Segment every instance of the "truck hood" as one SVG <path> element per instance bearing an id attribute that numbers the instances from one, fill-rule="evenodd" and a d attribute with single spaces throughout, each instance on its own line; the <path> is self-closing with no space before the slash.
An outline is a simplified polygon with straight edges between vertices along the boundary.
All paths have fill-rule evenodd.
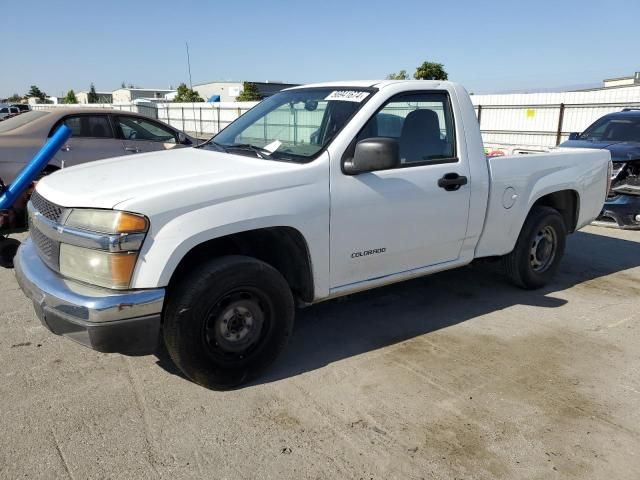
<path id="1" fill-rule="evenodd" d="M 248 195 L 256 190 L 280 188 L 265 180 L 274 176 L 282 177 L 284 173 L 304 168 L 303 165 L 196 148 L 188 148 L 112 158 L 63 169 L 46 177 L 38 183 L 37 190 L 43 197 L 63 207 L 118 208 L 123 204 L 127 207 L 141 203 L 146 203 L 155 198 L 171 198 L 175 195 L 193 197 L 197 191 L 206 191 L 210 199 L 215 200 L 217 196 L 228 195 L 229 185 L 241 182 Z M 225 192 L 216 193 L 216 188 L 226 184 Z M 236 185 L 235 194 L 241 194 Z"/>
<path id="2" fill-rule="evenodd" d="M 588 140 L 569 140 L 562 143 L 559 147 L 577 148 L 608 149 L 611 153 L 611 158 L 613 162 L 626 162 L 636 160 L 640 160 L 640 143 L 636 142 L 620 142 L 605 141 L 595 142 Z"/>

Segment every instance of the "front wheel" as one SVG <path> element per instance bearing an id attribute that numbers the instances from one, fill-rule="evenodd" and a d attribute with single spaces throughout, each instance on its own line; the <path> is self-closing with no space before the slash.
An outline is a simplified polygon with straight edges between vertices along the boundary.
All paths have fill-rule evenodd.
<path id="1" fill-rule="evenodd" d="M 13 268 L 14 264 L 14 258 L 20 245 L 20 243 L 17 239 L 0 237 L 0 267 L 9 268 Z"/>
<path id="2" fill-rule="evenodd" d="M 538 206 L 533 208 L 526 219 L 519 236 L 514 250 L 503 258 L 505 269 L 512 282 L 521 288 L 530 289 L 540 288 L 549 283 L 557 270 L 565 249 L 566 231 L 563 219 L 557 210 L 549 207 Z"/>
<path id="3" fill-rule="evenodd" d="M 256 259 L 242 256 L 228 256 L 214 259 L 191 272 L 170 293 L 164 316 L 163 333 L 164 341 L 171 358 L 187 377 L 201 385 L 214 390 L 223 390 L 236 387 L 254 378 L 272 362 L 284 347 L 292 331 L 294 319 L 294 303 L 291 291 L 286 281 L 279 272 L 269 265 Z"/>

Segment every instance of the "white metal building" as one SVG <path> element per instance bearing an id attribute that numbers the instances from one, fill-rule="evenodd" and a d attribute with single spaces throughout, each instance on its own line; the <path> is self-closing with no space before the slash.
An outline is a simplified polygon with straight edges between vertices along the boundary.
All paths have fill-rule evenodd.
<path id="1" fill-rule="evenodd" d="M 215 81 L 194 85 L 193 88 L 205 101 L 219 97 L 216 101 L 225 102 L 234 102 L 243 90 L 243 81 Z M 297 86 L 297 84 L 293 84 L 278 82 L 266 81 L 268 82 L 249 82 L 255 84 L 262 98 L 270 96 L 286 88 Z"/>
<path id="2" fill-rule="evenodd" d="M 113 103 L 129 103 L 138 99 L 159 99 L 164 100 L 165 96 L 166 95 L 174 91 L 173 89 L 153 89 L 131 88 L 120 88 L 112 92 L 112 99 Z"/>
<path id="3" fill-rule="evenodd" d="M 113 103 L 113 97 L 111 92 L 95 92 L 98 96 L 98 101 L 94 103 Z M 89 91 L 81 91 L 76 93 L 76 98 L 79 104 L 87 104 L 89 103 L 88 99 Z"/>
<path id="4" fill-rule="evenodd" d="M 606 79 L 603 81 L 605 89 L 606 88 L 624 86 L 636 85 L 640 85 L 640 72 L 635 72 L 635 74 L 631 76 L 614 78 Z"/>

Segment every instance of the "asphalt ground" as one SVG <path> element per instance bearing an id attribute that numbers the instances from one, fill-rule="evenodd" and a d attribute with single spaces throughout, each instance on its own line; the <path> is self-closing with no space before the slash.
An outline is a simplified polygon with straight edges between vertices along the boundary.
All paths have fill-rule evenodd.
<path id="1" fill-rule="evenodd" d="M 299 311 L 295 332 L 286 352 L 266 375 L 249 386 L 230 392 L 211 392 L 184 379 L 164 355 L 133 357 L 98 353 L 48 333 L 38 321 L 30 303 L 21 293 L 11 270 L 0 270 L 0 479 L 49 478 L 364 479 L 640 479 L 640 233 L 589 227 L 570 237 L 557 280 L 541 291 L 522 291 L 508 284 L 494 265 L 472 266 L 328 302 Z"/>

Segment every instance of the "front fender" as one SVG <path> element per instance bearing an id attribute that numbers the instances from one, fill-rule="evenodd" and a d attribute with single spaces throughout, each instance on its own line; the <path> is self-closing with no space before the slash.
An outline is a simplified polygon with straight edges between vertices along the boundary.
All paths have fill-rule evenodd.
<path id="1" fill-rule="evenodd" d="M 313 269 L 315 297 L 319 298 L 328 295 L 329 273 L 329 243 L 328 230 L 329 216 L 328 195 L 322 194 L 320 189 L 301 187 L 293 190 L 272 192 L 258 197 L 251 196 L 237 198 L 231 201 L 209 205 L 176 216 L 160 226 L 155 225 L 153 217 L 151 221 L 152 229 L 144 243 L 132 281 L 132 288 L 154 288 L 167 286 L 174 271 L 184 256 L 196 246 L 208 241 L 229 235 L 257 229 L 275 227 L 289 227 L 299 231 L 307 243 Z"/>

